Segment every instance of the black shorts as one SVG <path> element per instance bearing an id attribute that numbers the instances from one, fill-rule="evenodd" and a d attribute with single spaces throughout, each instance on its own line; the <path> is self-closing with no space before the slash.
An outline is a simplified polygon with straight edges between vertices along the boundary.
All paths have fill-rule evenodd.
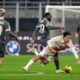
<path id="1" fill-rule="evenodd" d="M 4 57 L 5 53 L 5 45 L 3 44 L 1 45 L 0 43 L 0 57 Z"/>
<path id="2" fill-rule="evenodd" d="M 46 48 L 47 44 L 48 39 L 41 39 L 39 42 L 44 46 L 45 46 Z"/>

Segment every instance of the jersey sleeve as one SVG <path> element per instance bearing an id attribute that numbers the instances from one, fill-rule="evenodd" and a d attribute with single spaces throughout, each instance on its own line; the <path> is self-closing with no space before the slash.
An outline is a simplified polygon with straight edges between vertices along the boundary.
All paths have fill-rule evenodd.
<path id="1" fill-rule="evenodd" d="M 47 41 L 47 43 L 49 47 L 53 47 L 54 43 L 57 41 L 62 39 L 62 36 L 59 36 L 55 37 Z"/>
<path id="2" fill-rule="evenodd" d="M 11 31 L 11 28 L 9 23 L 7 22 L 6 21 L 4 25 L 5 27 L 5 31 Z"/>
<path id="3" fill-rule="evenodd" d="M 70 39 L 69 46 L 71 48 L 72 52 L 76 59 L 78 59 L 79 58 L 77 53 L 71 40 Z"/>
<path id="4" fill-rule="evenodd" d="M 35 42 L 36 41 L 39 29 L 39 27 L 36 27 L 34 31 L 33 32 L 32 38 Z"/>
<path id="5" fill-rule="evenodd" d="M 13 37 L 17 39 L 17 35 L 14 34 L 11 30 L 11 29 L 10 25 L 7 21 L 4 26 L 5 26 L 5 29 L 6 37 L 11 36 L 9 37 Z"/>

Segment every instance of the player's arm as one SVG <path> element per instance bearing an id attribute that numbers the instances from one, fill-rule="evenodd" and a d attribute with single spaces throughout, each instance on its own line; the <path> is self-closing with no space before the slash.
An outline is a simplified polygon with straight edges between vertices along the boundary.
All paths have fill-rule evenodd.
<path id="1" fill-rule="evenodd" d="M 6 37 L 8 36 L 18 39 L 20 38 L 12 32 L 11 31 L 10 24 L 8 22 L 4 25 L 7 25 L 5 27 L 5 31 Z"/>
<path id="2" fill-rule="evenodd" d="M 62 26 L 57 26 L 47 25 L 47 28 L 51 30 L 62 29 L 64 29 L 64 26 L 60 25 Z"/>
<path id="3" fill-rule="evenodd" d="M 71 49 L 76 59 L 78 64 L 80 64 L 80 60 L 78 55 L 76 51 L 72 42 L 73 41 L 70 41 L 69 46 Z"/>
<path id="4" fill-rule="evenodd" d="M 79 38 L 79 35 L 76 31 L 75 36 L 76 39 Z"/>
<path id="5" fill-rule="evenodd" d="M 32 44 L 37 40 L 38 30 L 39 32 L 39 27 L 36 27 L 34 31 L 33 32 L 32 38 L 30 38 L 30 43 Z"/>
<path id="6" fill-rule="evenodd" d="M 33 40 L 36 40 L 37 38 L 38 33 L 39 29 L 39 27 L 36 27 L 33 33 L 33 37 L 32 35 Z"/>
<path id="7" fill-rule="evenodd" d="M 7 31 L 7 32 L 11 38 L 12 37 L 17 38 L 17 34 L 16 36 L 13 32 L 10 31 Z"/>
<path id="8" fill-rule="evenodd" d="M 80 26 L 80 24 L 79 24 L 76 31 L 75 36 L 76 39 L 79 38 Z"/>

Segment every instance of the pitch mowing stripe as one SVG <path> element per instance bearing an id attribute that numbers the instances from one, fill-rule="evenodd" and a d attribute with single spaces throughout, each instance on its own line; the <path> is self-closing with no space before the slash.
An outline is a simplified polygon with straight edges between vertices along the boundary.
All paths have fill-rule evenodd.
<path id="1" fill-rule="evenodd" d="M 16 74 L 16 73 L 12 73 L 12 74 L 0 74 L 0 76 L 27 76 L 28 75 L 34 76 L 34 75 L 55 75 L 55 76 L 59 76 L 60 75 L 61 76 L 63 73 L 62 74 L 56 74 L 56 73 L 54 74 L 54 73 L 53 74 L 45 73 L 44 72 L 38 72 L 38 73 L 26 73 L 26 74 Z M 80 76 L 80 74 L 72 74 L 73 76 Z M 67 75 L 66 73 L 63 74 Z M 69 74 L 68 74 L 69 75 Z"/>
<path id="2" fill-rule="evenodd" d="M 43 72 L 39 72 L 35 73 L 31 73 L 19 74 L 15 73 L 9 74 L 0 74 L 0 76 L 18 76 L 23 75 L 21 76 L 28 75 L 41 75 L 45 73 Z"/>

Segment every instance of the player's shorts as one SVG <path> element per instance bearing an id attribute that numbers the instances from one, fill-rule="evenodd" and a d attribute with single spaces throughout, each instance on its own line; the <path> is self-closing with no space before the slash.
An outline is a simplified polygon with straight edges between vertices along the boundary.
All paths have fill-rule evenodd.
<path id="1" fill-rule="evenodd" d="M 3 44 L 1 45 L 0 43 L 0 57 L 4 57 L 5 53 L 5 45 Z"/>
<path id="2" fill-rule="evenodd" d="M 47 43 L 48 39 L 42 39 L 39 41 L 43 46 L 47 46 Z"/>
<path id="3" fill-rule="evenodd" d="M 41 57 L 40 59 L 43 64 L 47 64 L 49 62 L 45 57 Z"/>
<path id="4" fill-rule="evenodd" d="M 52 53 L 48 47 L 47 45 L 39 54 L 41 56 L 54 56 L 55 54 L 56 53 Z"/>

